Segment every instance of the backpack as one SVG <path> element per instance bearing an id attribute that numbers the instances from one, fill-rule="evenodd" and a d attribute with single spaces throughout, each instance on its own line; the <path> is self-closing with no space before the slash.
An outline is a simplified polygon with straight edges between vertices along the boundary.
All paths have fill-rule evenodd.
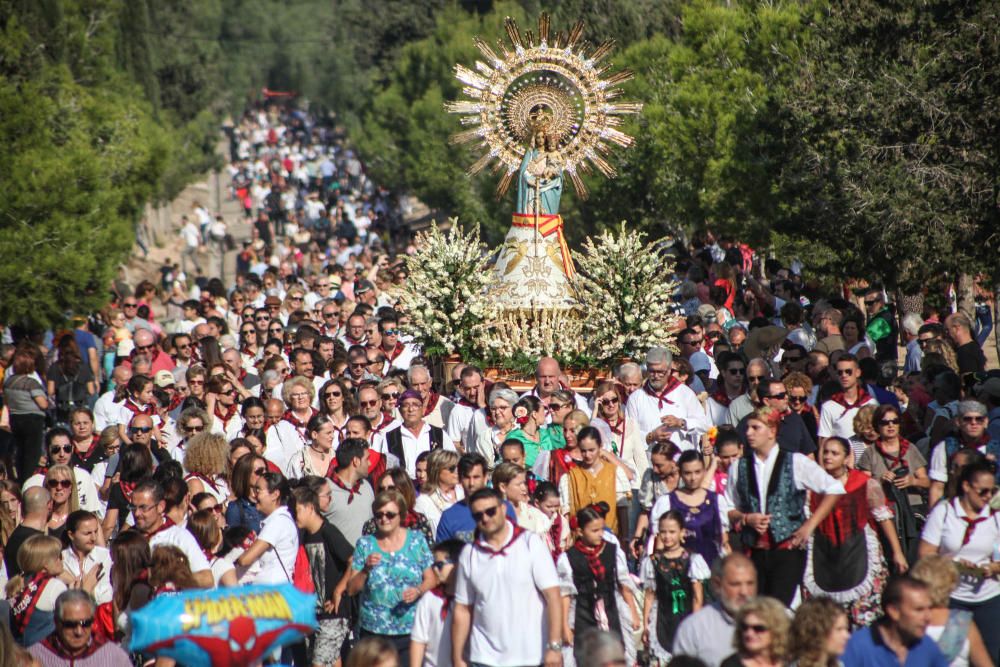
<path id="1" fill-rule="evenodd" d="M 289 576 L 288 570 L 284 565 L 277 549 L 275 547 L 275 553 L 278 558 L 279 562 L 289 581 L 300 591 L 307 594 L 314 594 L 316 591 L 312 576 L 307 554 L 303 545 L 300 544 L 297 552 L 292 574 Z"/>

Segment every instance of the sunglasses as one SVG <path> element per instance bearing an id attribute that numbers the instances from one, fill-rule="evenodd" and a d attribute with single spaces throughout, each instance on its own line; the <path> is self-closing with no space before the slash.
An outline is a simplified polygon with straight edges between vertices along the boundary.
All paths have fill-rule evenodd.
<path id="1" fill-rule="evenodd" d="M 602 399 L 600 402 L 601 405 L 610 405 L 617 404 L 620 400 L 616 397 L 609 397 L 611 398 Z"/>
<path id="2" fill-rule="evenodd" d="M 261 321 L 265 322 L 270 321 L 270 317 L 262 316 L 258 316 L 254 317 L 255 321 Z"/>
<path id="3" fill-rule="evenodd" d="M 548 404 L 549 411 L 555 411 L 563 409 L 569 405 L 556 402 Z"/>
<path id="4" fill-rule="evenodd" d="M 139 305 L 136 303 L 124 303 L 123 306 L 125 308 L 135 308 Z"/>
<path id="5" fill-rule="evenodd" d="M 199 433 L 205 430 L 204 425 L 194 426 L 188 425 L 185 430 L 190 433 Z"/>
<path id="6" fill-rule="evenodd" d="M 331 312 L 333 313 L 323 313 L 322 317 L 327 318 L 335 318 L 339 317 L 339 313 L 335 312 Z"/>
<path id="7" fill-rule="evenodd" d="M 154 349 L 155 345 L 153 344 L 148 344 L 150 345 L 146 345 L 142 346 L 138 345 L 135 346 L 135 350 L 139 351 L 146 350 L 150 350 Z"/>
<path id="8" fill-rule="evenodd" d="M 986 422 L 987 418 L 986 416 L 978 415 L 966 415 L 962 417 L 962 423 L 982 423 Z"/>
<path id="9" fill-rule="evenodd" d="M 396 512 L 383 511 L 375 512 L 373 516 L 377 520 L 392 520 L 396 519 L 400 514 Z"/>
<path id="10" fill-rule="evenodd" d="M 209 508 L 201 508 L 204 509 L 208 509 L 212 511 L 213 513 L 221 515 L 223 509 L 221 505 L 215 505 Z"/>
<path id="11" fill-rule="evenodd" d="M 787 396 L 787 392 L 780 392 L 763 398 L 768 398 L 772 399 L 783 400 L 788 397 Z"/>
<path id="12" fill-rule="evenodd" d="M 746 375 L 746 368 L 731 368 L 726 370 L 728 374 L 735 375 Z"/>
<path id="13" fill-rule="evenodd" d="M 751 382 L 759 382 L 766 376 L 762 375 L 750 375 L 752 376 L 748 376 L 748 380 Z"/>
<path id="14" fill-rule="evenodd" d="M 445 566 L 450 565 L 454 565 L 455 561 L 451 559 L 447 559 L 442 561 L 436 561 L 431 564 L 431 567 L 436 570 L 442 570 Z"/>
<path id="15" fill-rule="evenodd" d="M 499 509 L 499 506 L 494 506 L 484 510 L 471 513 L 476 523 L 480 523 L 483 519 L 487 517 L 491 518 L 495 517 Z"/>
<path id="16" fill-rule="evenodd" d="M 874 305 L 879 302 L 876 300 L 865 300 L 864 303 L 866 306 L 870 307 Z"/>
<path id="17" fill-rule="evenodd" d="M 65 628 L 76 628 L 85 629 L 90 628 L 93 624 L 94 618 L 72 621 L 59 620 L 59 625 Z"/>
<path id="18" fill-rule="evenodd" d="M 879 421 L 879 425 L 883 426 L 894 425 L 899 425 L 902 421 L 898 418 L 887 418 Z"/>
<path id="19" fill-rule="evenodd" d="M 844 376 L 848 377 L 854 374 L 854 369 L 836 369 L 836 374 L 839 376 Z"/>
<path id="20" fill-rule="evenodd" d="M 328 398 L 335 397 L 339 398 L 343 396 L 343 393 L 339 391 L 329 391 L 323 394 L 323 398 Z"/>
<path id="21" fill-rule="evenodd" d="M 65 479 L 58 480 L 54 479 L 51 479 L 46 482 L 46 487 L 53 489 L 58 488 L 69 489 L 72 485 L 72 481 Z"/>
<path id="22" fill-rule="evenodd" d="M 399 396 L 399 393 L 387 393 L 382 395 L 382 397 L 381 397 L 383 401 L 392 400 L 397 400 Z"/>
<path id="23" fill-rule="evenodd" d="M 399 331 L 400 330 L 394 329 L 386 329 L 383 333 L 383 335 L 387 336 L 391 336 L 398 335 Z"/>
<path id="24" fill-rule="evenodd" d="M 923 347 L 928 343 L 935 339 L 933 338 L 929 338 L 925 339 L 917 339 L 917 342 L 920 347 Z"/>
<path id="25" fill-rule="evenodd" d="M 151 427 L 130 427 L 129 431 L 132 433 L 149 433 L 154 429 Z"/>
<path id="26" fill-rule="evenodd" d="M 717 332 L 708 332 L 710 333 L 706 333 L 705 337 L 711 340 L 717 340 L 721 338 L 721 333 Z"/>
<path id="27" fill-rule="evenodd" d="M 181 350 L 189 349 L 191 346 L 190 342 L 186 344 L 178 344 L 176 345 L 176 349 Z"/>
<path id="28" fill-rule="evenodd" d="M 801 361 L 805 358 L 801 356 L 788 356 L 786 355 L 782 358 L 784 362 L 792 363 L 796 363 Z"/>
<path id="29" fill-rule="evenodd" d="M 743 632 L 749 631 L 753 632 L 757 634 L 762 634 L 768 632 L 769 628 L 765 625 L 759 624 L 741 624 L 739 629 Z"/>
<path id="30" fill-rule="evenodd" d="M 254 474 L 260 476 L 266 474 L 268 468 L 264 467 L 259 467 L 261 468 L 255 468 L 253 471 Z"/>
<path id="31" fill-rule="evenodd" d="M 50 455 L 54 455 L 60 453 L 60 452 L 68 454 L 72 453 L 74 450 L 74 445 L 65 445 L 61 446 L 55 445 L 50 448 Z"/>
<path id="32" fill-rule="evenodd" d="M 359 401 L 359 406 L 363 408 L 368 408 L 377 406 L 380 402 L 377 400 L 370 401 Z"/>
<path id="33" fill-rule="evenodd" d="M 993 496 L 996 492 L 996 487 L 990 487 L 979 489 L 972 487 L 971 492 L 977 495 L 981 498 L 989 498 Z"/>

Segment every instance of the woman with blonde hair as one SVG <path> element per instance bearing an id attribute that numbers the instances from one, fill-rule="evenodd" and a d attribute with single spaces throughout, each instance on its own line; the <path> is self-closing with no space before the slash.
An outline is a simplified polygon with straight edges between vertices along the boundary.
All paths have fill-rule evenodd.
<path id="1" fill-rule="evenodd" d="M 5 547 L 12 532 L 22 522 L 22 506 L 21 487 L 12 480 L 1 480 L 0 485 L 0 547 Z"/>
<path id="2" fill-rule="evenodd" d="M 778 667 L 787 664 L 790 623 L 786 606 L 774 598 L 761 596 L 750 600 L 744 604 L 736 614 L 733 645 L 737 652 L 725 659 L 719 667 Z"/>
<path id="3" fill-rule="evenodd" d="M 850 437 L 851 456 L 849 460 L 849 467 L 855 468 L 864 454 L 878 439 L 878 432 L 873 422 L 873 417 L 878 406 L 873 404 L 869 404 L 859 409 L 855 415 L 853 421 L 854 436 Z"/>
<path id="4" fill-rule="evenodd" d="M 11 625 L 12 633 L 20 645 L 28 646 L 46 637 L 54 631 L 54 608 L 56 599 L 68 586 L 58 577 L 63 573 L 62 544 L 59 539 L 48 535 L 35 535 L 28 538 L 18 549 L 17 562 L 23 573 L 14 577 L 7 583 L 5 592 L 10 603 Z M 96 578 L 91 577 L 89 592 L 96 584 Z"/>
<path id="5" fill-rule="evenodd" d="M 282 386 L 282 400 L 287 407 L 286 411 L 274 426 L 267 429 L 266 440 L 266 457 L 281 470 L 285 470 L 292 455 L 301 449 L 308 440 L 307 426 L 312 417 L 319 412 L 312 407 L 316 391 L 312 381 L 303 376 L 295 376 L 285 380 Z"/>
<path id="6" fill-rule="evenodd" d="M 530 495 L 528 491 L 526 470 L 517 464 L 504 462 L 497 465 L 492 475 L 492 486 L 499 491 L 503 498 L 513 506 L 517 517 L 517 522 L 520 527 L 544 536 L 551 527 L 552 519 L 548 518 L 544 512 L 529 503 Z"/>
<path id="7" fill-rule="evenodd" d="M 47 469 L 44 481 L 44 485 L 51 495 L 52 503 L 51 515 L 48 524 L 48 534 L 60 539 L 64 531 L 66 520 L 70 513 L 80 509 L 80 503 L 75 474 L 72 467 L 65 465 L 53 465 Z"/>
<path id="8" fill-rule="evenodd" d="M 790 653 L 795 667 L 842 667 L 839 658 L 843 653 L 850 635 L 847 614 L 841 606 L 829 598 L 819 597 L 804 601 L 798 608 L 792 621 L 790 635 Z"/>
<path id="9" fill-rule="evenodd" d="M 438 522 L 445 510 L 464 498 L 464 492 L 459 483 L 458 468 L 459 456 L 457 452 L 441 449 L 436 449 L 431 451 L 428 457 L 427 480 L 421 493 L 416 499 L 414 509 L 425 516 L 436 534 Z"/>
<path id="10" fill-rule="evenodd" d="M 185 479 L 192 497 L 198 493 L 207 492 L 215 498 L 218 504 L 223 505 L 229 500 L 229 485 L 225 477 L 228 466 L 229 446 L 224 436 L 204 431 L 194 436 L 188 444 L 184 459 L 184 467 L 187 472 Z"/>
<path id="11" fill-rule="evenodd" d="M 931 619 L 926 632 L 936 643 L 951 667 L 992 667 L 994 663 L 985 646 L 982 635 L 973 620 L 973 613 L 966 609 L 949 608 L 951 595 L 959 580 L 958 568 L 953 560 L 946 556 L 934 554 L 925 556 L 915 564 L 910 573 L 913 578 L 926 584 L 931 602 Z"/>

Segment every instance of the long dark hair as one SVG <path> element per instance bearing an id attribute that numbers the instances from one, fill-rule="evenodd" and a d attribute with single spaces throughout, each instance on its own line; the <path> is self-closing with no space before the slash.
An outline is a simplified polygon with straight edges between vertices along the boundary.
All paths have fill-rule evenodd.
<path id="1" fill-rule="evenodd" d="M 75 339 L 75 335 L 71 332 L 66 332 L 60 339 L 58 345 L 58 359 L 57 363 L 62 371 L 64 376 L 68 378 L 75 375 L 79 370 L 82 363 L 82 357 Z"/>
<path id="2" fill-rule="evenodd" d="M 151 562 L 151 556 L 149 544 L 145 537 L 137 531 L 131 531 L 120 532 L 111 544 L 111 553 L 114 566 L 111 571 L 111 580 L 113 591 L 113 601 L 118 612 L 126 610 L 134 586 L 148 577 L 148 572 Z"/>

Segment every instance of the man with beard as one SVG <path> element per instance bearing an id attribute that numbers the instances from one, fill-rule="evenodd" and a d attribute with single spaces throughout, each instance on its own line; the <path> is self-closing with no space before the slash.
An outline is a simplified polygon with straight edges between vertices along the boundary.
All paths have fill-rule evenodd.
<path id="1" fill-rule="evenodd" d="M 655 347 L 650 349 L 646 356 L 648 379 L 642 387 L 629 396 L 626 406 L 626 419 L 633 420 L 638 425 L 647 445 L 657 442 L 670 440 L 682 450 L 691 449 L 709 426 L 708 421 L 697 397 L 691 389 L 672 376 L 671 366 L 673 355 L 667 348 Z"/>

